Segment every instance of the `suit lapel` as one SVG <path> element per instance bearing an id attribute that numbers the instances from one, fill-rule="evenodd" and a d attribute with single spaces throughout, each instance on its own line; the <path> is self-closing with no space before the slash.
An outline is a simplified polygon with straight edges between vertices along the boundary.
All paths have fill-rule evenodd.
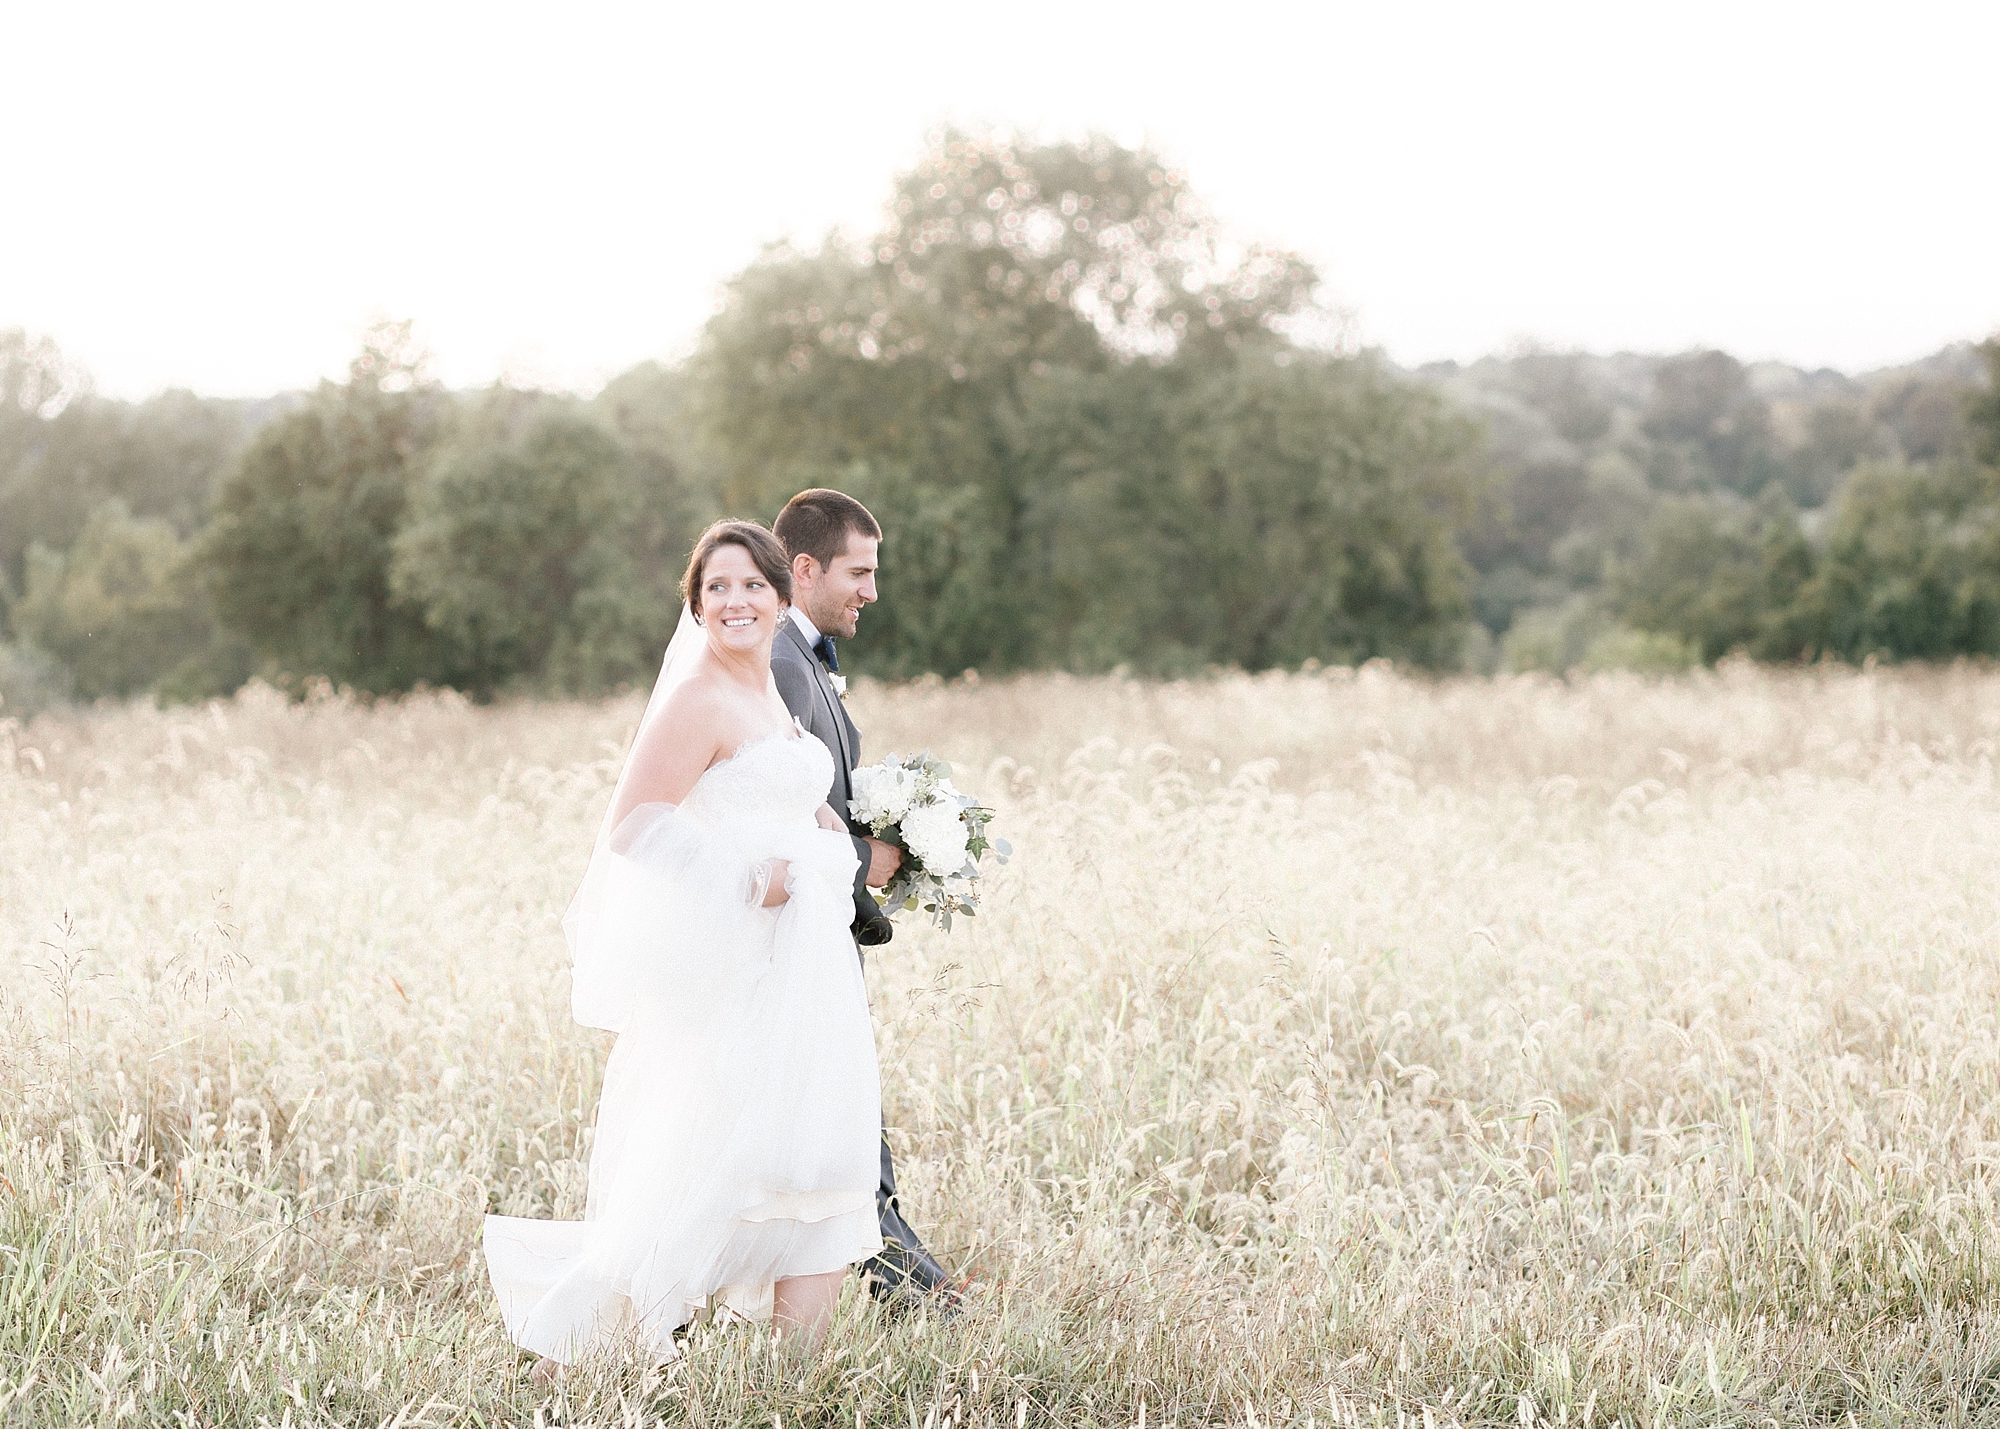
<path id="1" fill-rule="evenodd" d="M 811 668 L 836 739 L 839 743 L 844 767 L 841 771 L 842 783 L 846 783 L 846 775 L 855 765 L 858 753 L 852 725 L 824 667 L 795 622 L 787 618 L 785 626 L 794 643 L 804 654 Z"/>

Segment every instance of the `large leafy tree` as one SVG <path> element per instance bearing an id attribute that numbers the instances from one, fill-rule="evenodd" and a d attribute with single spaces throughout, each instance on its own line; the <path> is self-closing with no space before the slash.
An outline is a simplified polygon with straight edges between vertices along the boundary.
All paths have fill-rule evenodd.
<path id="1" fill-rule="evenodd" d="M 1811 652 L 1816 640 L 1809 613 L 1799 602 L 1814 574 L 1814 558 L 1792 509 L 1774 493 L 1754 505 L 1686 497 L 1665 502 L 1648 524 L 1638 556 L 1615 570 L 1613 605 L 1617 615 L 1634 629 L 1679 637 L 1708 662 L 1738 650 L 1766 659 L 1790 659 Z"/>
<path id="2" fill-rule="evenodd" d="M 518 676 L 566 689 L 592 689 L 635 678 L 651 668 L 674 621 L 672 556 L 690 535 L 612 429 L 567 401 L 495 388 L 463 418 L 413 495 L 407 522 L 395 538 L 390 590 L 418 605 L 431 628 L 451 638 L 465 655 L 475 687 L 491 688 Z"/>
<path id="3" fill-rule="evenodd" d="M 26 640 L 61 663 L 70 674 L 73 692 L 84 699 L 137 694 L 206 651 L 213 641 L 208 605 L 187 559 L 187 545 L 163 519 L 134 517 L 115 499 L 94 511 L 67 552 L 36 544 L 29 549 L 24 593 L 15 613 L 17 630 Z"/>
<path id="4" fill-rule="evenodd" d="M 1310 317 L 1315 276 L 1299 258 L 1273 249 L 1231 247 L 1179 174 L 1148 153 L 1097 140 L 1077 145 L 1018 147 L 1001 136 L 936 134 L 918 163 L 900 179 L 879 231 L 859 252 L 834 243 L 814 255 L 777 248 L 738 279 L 698 361 L 731 404 L 713 415 L 731 428 L 729 499 L 763 497 L 760 465 L 797 463 L 807 442 L 834 463 L 880 455 L 888 442 L 904 445 L 906 456 L 963 458 L 965 430 L 948 420 L 927 440 L 921 413 L 986 425 L 1031 376 L 1104 371 L 1119 357 L 1165 358 L 1249 339 L 1268 345 L 1282 341 L 1275 329 Z M 760 392 L 797 400 L 757 403 Z"/>
<path id="5" fill-rule="evenodd" d="M 1934 467 L 1873 466 L 1857 472 L 1844 488 L 1817 578 L 1804 597 L 1827 653 L 1857 660 L 1871 655 L 1937 659 L 1962 654 L 2000 655 L 2000 469 L 1947 461 Z"/>
<path id="6" fill-rule="evenodd" d="M 1354 660 L 1385 654 L 1436 663 L 1456 656 L 1465 612 L 1464 567 L 1451 538 L 1455 522 L 1466 514 L 1475 445 L 1471 425 L 1448 417 L 1434 394 L 1390 380 L 1371 364 L 1278 349 L 1288 362 L 1254 351 L 1203 363 L 1132 364 L 1093 384 L 1042 395 L 1034 427 L 1046 446 L 1031 464 L 1044 472 L 1030 513 L 1042 659 L 1088 668 L 1126 662 L 1161 670 L 1185 670 L 1221 660 L 1262 668 L 1312 658 Z"/>
<path id="7" fill-rule="evenodd" d="M 30 545 L 61 553 L 77 540 L 94 513 L 110 501 L 120 502 L 133 518 L 160 518 L 181 538 L 192 534 L 204 521 L 215 482 L 244 447 L 249 405 L 170 391 L 138 404 L 112 400 L 92 394 L 88 376 L 45 339 L 31 339 L 18 330 L 0 334 L 0 582 L 20 588 Z"/>
<path id="8" fill-rule="evenodd" d="M 297 676 L 321 675 L 365 691 L 396 691 L 422 681 L 460 684 L 475 672 L 458 642 L 427 625 L 420 604 L 391 588 L 392 545 L 429 450 L 449 427 L 452 399 L 428 379 L 406 323 L 373 332 L 344 384 L 323 383 L 303 406 L 264 427 L 221 487 L 201 548 L 219 620 L 249 641 L 269 662 Z"/>
<path id="9" fill-rule="evenodd" d="M 1362 366 L 1304 352 L 1295 337 L 1329 317 L 1315 302 L 1316 275 L 1296 254 L 1232 242 L 1177 172 L 1150 153 L 1106 142 L 1020 146 L 1003 135 L 939 133 L 897 185 L 879 231 L 860 249 L 774 250 L 737 280 L 695 359 L 693 377 L 718 506 L 766 516 L 801 485 L 838 484 L 876 507 L 888 526 L 883 603 L 862 625 L 875 668 L 892 671 L 1040 663 L 1172 665 L 1379 653 L 1427 657 L 1464 604 L 1449 532 L 1467 478 L 1466 429 Z"/>
<path id="10" fill-rule="evenodd" d="M 1872 464 L 1853 473 L 1842 490 L 1816 578 L 1801 601 L 1826 653 L 1857 660 L 1871 655 L 1939 659 L 1961 654 L 2000 655 L 2000 338 L 1977 348 L 1989 371 L 1986 386 L 1961 393 L 1965 445 L 1927 465 Z"/>

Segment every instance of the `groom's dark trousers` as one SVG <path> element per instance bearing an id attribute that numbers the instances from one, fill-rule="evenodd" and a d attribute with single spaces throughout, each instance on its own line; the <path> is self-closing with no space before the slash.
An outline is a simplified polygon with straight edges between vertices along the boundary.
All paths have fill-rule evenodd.
<path id="1" fill-rule="evenodd" d="M 854 822 L 849 811 L 851 773 L 860 761 L 860 736 L 832 682 L 829 672 L 790 616 L 783 618 L 772 649 L 771 665 L 775 683 L 790 712 L 834 754 L 835 775 L 828 803 L 848 823 L 859 861 L 853 892 L 855 913 L 852 929 L 858 946 L 873 946 L 889 942 L 894 928 L 864 883 L 871 856 L 862 836 L 868 831 Z M 890 1148 L 885 1135 L 880 1147 L 880 1182 L 876 1193 L 884 1250 L 863 1266 L 864 1276 L 875 1299 L 895 1302 L 941 1290 L 955 1300 L 951 1280 L 900 1215 Z"/>

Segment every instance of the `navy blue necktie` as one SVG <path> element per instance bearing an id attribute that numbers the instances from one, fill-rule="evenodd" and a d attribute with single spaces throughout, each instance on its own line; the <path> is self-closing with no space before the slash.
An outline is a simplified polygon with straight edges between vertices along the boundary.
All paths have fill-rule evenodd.
<path id="1" fill-rule="evenodd" d="M 822 635 L 814 647 L 814 652 L 830 672 L 837 673 L 839 669 L 833 638 Z"/>

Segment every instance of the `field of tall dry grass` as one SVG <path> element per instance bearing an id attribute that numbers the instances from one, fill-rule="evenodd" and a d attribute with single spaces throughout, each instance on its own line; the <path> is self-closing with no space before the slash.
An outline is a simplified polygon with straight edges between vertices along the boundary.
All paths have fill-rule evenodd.
<path id="1" fill-rule="evenodd" d="M 559 924 L 639 701 L 473 707 L 451 696 L 291 704 L 257 689 L 206 710 L 99 709 L 0 727 L 0 1424 L 654 1424 L 800 1426 L 2000 1423 L 2000 790 L 2000 675 L 1974 670 L 1420 681 L 1373 669 L 1165 685 L 1061 678 L 855 690 L 871 753 L 929 745 L 994 805 L 1018 856 L 992 879 L 987 913 L 946 936 L 909 924 L 868 964 L 889 1113 L 911 1218 L 976 1288 L 963 1319 L 890 1321 L 851 1299 L 821 1355 L 806 1360 L 748 1330 L 705 1327 L 667 1370 L 599 1363 L 544 1389 L 503 1336 L 475 1249 L 482 1214 L 578 1215 L 605 1037 L 571 1024 Z"/>

